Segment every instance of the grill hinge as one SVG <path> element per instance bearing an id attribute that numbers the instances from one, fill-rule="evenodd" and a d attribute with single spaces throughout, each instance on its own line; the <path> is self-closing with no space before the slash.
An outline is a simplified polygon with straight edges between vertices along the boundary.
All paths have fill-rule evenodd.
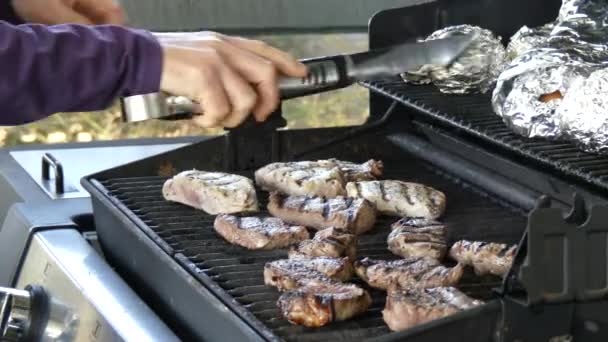
<path id="1" fill-rule="evenodd" d="M 578 334 L 593 335 L 592 341 L 608 334 L 608 323 L 605 318 L 608 306 L 608 205 L 602 204 L 588 205 L 582 196 L 574 194 L 572 210 L 566 214 L 559 208 L 552 207 L 550 198 L 543 196 L 529 215 L 527 229 L 521 241 L 511 270 L 505 278 L 501 289 L 503 305 L 503 319 L 499 328 L 499 341 L 527 340 L 571 341 Z M 553 327 L 542 332 L 529 326 Z M 590 305 L 594 306 L 593 310 L 587 309 Z"/>
<path id="2" fill-rule="evenodd" d="M 503 285 L 504 293 L 513 293 L 525 290 L 527 305 L 535 305 L 545 303 L 562 303 L 576 301 L 581 302 L 606 298 L 608 294 L 608 244 L 608 205 L 602 204 L 587 205 L 583 197 L 575 193 L 571 211 L 565 215 L 560 208 L 551 207 L 551 200 L 547 197 L 541 198 L 528 217 L 528 226 L 519 248 L 513 267 Z"/>

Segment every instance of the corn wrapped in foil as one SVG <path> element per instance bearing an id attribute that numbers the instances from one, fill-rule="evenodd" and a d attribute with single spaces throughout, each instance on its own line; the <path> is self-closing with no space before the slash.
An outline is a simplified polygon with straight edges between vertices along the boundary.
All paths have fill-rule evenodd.
<path id="1" fill-rule="evenodd" d="M 573 61 L 560 51 L 555 49 L 532 49 L 515 59 L 508 69 L 501 74 L 497 82 L 492 101 L 495 112 L 502 117 L 506 124 L 519 134 L 528 137 L 542 137 L 555 138 L 560 137 L 562 133 L 559 120 L 555 113 L 562 101 L 563 97 L 575 81 L 586 76 L 586 69 L 579 63 Z"/>
<path id="2" fill-rule="evenodd" d="M 564 125 L 560 124 L 561 118 L 557 113 L 569 91 L 602 66 L 608 59 L 608 4 L 604 1 L 576 0 L 564 0 L 560 13 L 548 38 L 538 46 L 529 50 L 513 60 L 504 72 L 499 77 L 492 97 L 492 101 L 495 112 L 502 117 L 505 123 L 517 133 L 527 137 L 565 138 Z M 575 134 L 569 136 L 578 140 Z M 587 120 L 594 120 L 591 116 Z"/>
<path id="3" fill-rule="evenodd" d="M 524 26 L 514 34 L 511 38 L 506 50 L 506 60 L 510 62 L 519 56 L 520 56 L 529 50 L 541 46 L 546 41 L 554 27 L 554 23 L 550 23 L 543 26 L 532 28 Z"/>
<path id="4" fill-rule="evenodd" d="M 477 38 L 473 44 L 458 58 L 448 67 L 432 65 L 423 66 L 419 70 L 402 74 L 403 80 L 410 83 L 419 84 L 432 83 L 438 87 L 441 92 L 459 94 L 480 92 L 485 93 L 491 89 L 496 79 L 505 66 L 505 49 L 501 42 L 501 38 L 496 36 L 490 31 L 479 27 L 468 25 L 459 25 L 445 28 L 433 33 L 424 40 L 433 40 L 455 35 L 475 34 Z"/>
<path id="5" fill-rule="evenodd" d="M 608 153 L 608 68 L 603 68 L 593 72 L 588 78 L 579 80 L 573 84 L 571 89 L 567 93 L 557 111 L 557 115 L 564 131 L 569 138 L 573 139 L 586 151 L 593 152 Z"/>

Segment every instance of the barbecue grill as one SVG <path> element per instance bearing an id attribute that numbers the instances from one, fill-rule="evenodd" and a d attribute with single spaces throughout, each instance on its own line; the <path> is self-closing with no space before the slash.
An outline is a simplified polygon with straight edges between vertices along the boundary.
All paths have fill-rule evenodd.
<path id="1" fill-rule="evenodd" d="M 285 122 L 278 111 L 264 124 L 249 122 L 220 136 L 85 177 L 81 184 L 91 195 L 97 232 L 106 256 L 124 278 L 179 336 L 186 340 L 284 341 L 365 340 L 390 341 L 489 341 L 529 341 L 606 340 L 607 260 L 606 256 L 608 169 L 608 159 L 581 152 L 571 144 L 522 139 L 510 132 L 492 112 L 488 95 L 447 96 L 432 86 L 411 86 L 394 79 L 362 84 L 371 90 L 370 119 L 361 127 L 284 130 Z M 385 161 L 386 178 L 420 182 L 445 192 L 449 204 L 444 218 L 449 227 L 449 242 L 466 239 L 520 244 L 515 264 L 503 281 L 466 275 L 460 287 L 471 296 L 486 300 L 486 305 L 397 333 L 390 332 L 381 317 L 385 294 L 372 290 L 373 304 L 366 314 L 354 319 L 314 329 L 291 325 L 282 318 L 276 304 L 279 292 L 264 285 L 262 272 L 265 262 L 286 257 L 286 251 L 248 251 L 227 243 L 212 230 L 214 217 L 179 204 L 164 201 L 160 190 L 164 181 L 180 171 L 191 169 L 227 171 L 251 177 L 254 170 L 270 162 L 334 158 L 361 162 L 373 158 Z M 436 29 L 449 25 L 466 23 L 483 26 L 506 38 L 523 25 L 541 25 L 555 18 L 560 2 L 488 2 L 455 5 L 451 2 L 437 2 L 380 12 L 369 21 L 370 47 L 375 48 L 423 37 Z M 386 238 L 393 220 L 381 218 L 371 232 L 361 237 L 357 255 L 386 259 L 395 257 L 386 250 Z M 258 194 L 263 203 L 266 193 Z"/>
<path id="2" fill-rule="evenodd" d="M 0 151 L 0 285 L 24 290 L 0 290 L 0 338 L 44 337 L 48 340 L 90 340 L 225 341 L 491 341 L 608 341 L 607 268 L 608 158 L 583 152 L 569 143 L 524 139 L 511 132 L 492 111 L 489 95 L 444 95 L 432 86 L 411 86 L 396 78 L 361 84 L 370 89 L 370 118 L 363 126 L 319 129 L 287 130 L 279 110 L 263 125 L 250 121 L 222 136 L 102 142 L 68 145 L 19 148 Z M 478 277 L 467 271 L 459 287 L 470 296 L 485 300 L 485 305 L 397 333 L 389 331 L 381 316 L 386 294 L 372 289 L 373 306 L 362 316 L 316 329 L 292 325 L 282 318 L 276 304 L 279 292 L 263 284 L 262 268 L 265 262 L 286 257 L 286 251 L 248 251 L 227 243 L 213 231 L 213 217 L 183 205 L 164 201 L 160 191 L 163 181 L 181 171 L 191 169 L 227 171 L 251 177 L 254 169 L 274 161 L 307 160 L 330 157 L 359 162 L 372 158 L 384 160 L 387 178 L 419 182 L 437 188 L 447 195 L 447 211 L 443 219 L 449 226 L 449 242 L 466 239 L 519 244 L 514 264 L 505 278 Z M 370 49 L 421 39 L 440 27 L 466 23 L 490 29 L 507 40 L 521 25 L 536 26 L 555 19 L 561 1 L 413 0 L 409 3 L 425 4 L 379 11 L 369 22 Z M 372 231 L 360 237 L 358 257 L 397 258 L 386 250 L 386 238 L 394 219 L 381 217 Z M 180 24 L 199 23 L 199 17 L 180 20 Z M 264 209 L 267 193 L 257 194 Z M 349 13 L 362 12 L 354 4 Z"/>

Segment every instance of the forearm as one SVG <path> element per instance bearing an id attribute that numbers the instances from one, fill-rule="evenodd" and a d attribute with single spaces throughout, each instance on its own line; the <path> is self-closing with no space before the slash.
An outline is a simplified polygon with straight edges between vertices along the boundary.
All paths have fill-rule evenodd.
<path id="1" fill-rule="evenodd" d="M 117 97 L 156 92 L 159 88 L 162 65 L 162 54 L 160 46 L 154 37 L 144 31 L 136 31 L 116 26 L 97 26 L 91 27 L 76 25 L 45 26 L 41 25 L 23 25 L 15 26 L 0 22 L 0 125 L 14 125 L 38 120 L 57 112 L 87 111 L 100 110 L 109 106 Z"/>
<path id="2" fill-rule="evenodd" d="M 0 21 L 5 21 L 14 24 L 21 24 L 25 22 L 16 14 L 16 13 L 12 5 L 12 1 L 10 0 L 0 0 Z"/>

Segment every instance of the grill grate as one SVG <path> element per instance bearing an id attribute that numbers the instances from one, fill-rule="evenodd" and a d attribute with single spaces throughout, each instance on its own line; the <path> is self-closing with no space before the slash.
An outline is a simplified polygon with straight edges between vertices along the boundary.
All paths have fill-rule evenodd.
<path id="1" fill-rule="evenodd" d="M 248 251 L 225 242 L 213 230 L 214 217 L 179 204 L 164 201 L 161 194 L 161 187 L 166 178 L 160 177 L 109 178 L 101 183 L 111 195 L 120 201 L 159 237 L 174 250 L 174 254 L 184 255 L 195 268 L 197 273 L 205 273 L 259 321 L 283 341 L 308 341 L 331 340 L 337 341 L 362 340 L 390 333 L 383 321 L 381 311 L 384 306 L 385 294 L 381 291 L 371 290 L 373 304 L 365 315 L 349 321 L 335 323 L 319 329 L 311 329 L 292 325 L 282 318 L 276 304 L 279 294 L 275 289 L 267 287 L 263 284 L 262 268 L 266 262 L 286 257 L 286 251 Z M 448 198 L 448 208 L 444 219 L 450 228 L 449 237 L 451 241 L 464 238 L 515 243 L 519 240 L 525 228 L 526 218 L 521 210 L 497 202 L 434 168 L 411 157 L 404 156 L 398 165 L 386 165 L 387 173 L 386 178 L 421 182 L 435 187 L 445 192 Z M 397 219 L 381 217 L 373 231 L 360 237 L 358 257 L 366 256 L 386 259 L 395 258 L 386 248 L 386 237 L 389 231 L 389 225 Z M 478 298 L 487 299 L 491 298 L 491 288 L 498 285 L 496 279 L 480 280 L 469 273 L 462 282 L 462 290 Z M 267 194 L 259 193 L 260 202 L 266 202 Z"/>
<path id="2" fill-rule="evenodd" d="M 493 111 L 489 94 L 483 95 L 447 95 L 442 93 L 435 87 L 431 85 L 425 85 L 419 86 L 406 84 L 400 80 L 369 82 L 362 84 L 372 90 L 396 100 L 438 121 L 460 129 L 517 155 L 525 157 L 541 166 L 560 173 L 570 178 L 596 187 L 604 191 L 608 190 L 608 157 L 584 152 L 571 143 L 524 138 L 512 132 Z"/>

